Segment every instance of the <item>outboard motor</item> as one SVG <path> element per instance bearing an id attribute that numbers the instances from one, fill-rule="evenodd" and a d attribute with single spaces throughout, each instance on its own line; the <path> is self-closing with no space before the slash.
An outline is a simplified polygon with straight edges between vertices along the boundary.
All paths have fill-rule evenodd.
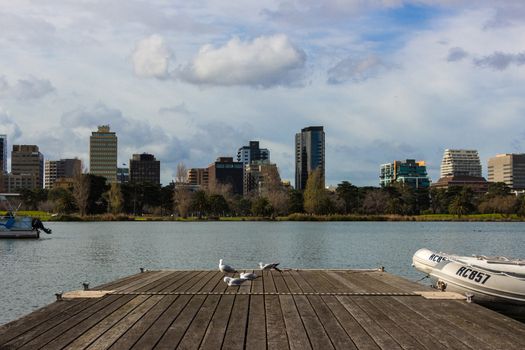
<path id="1" fill-rule="evenodd" d="M 52 230 L 44 227 L 44 226 L 41 220 L 37 218 L 33 218 L 32 221 L 32 228 L 38 232 L 39 232 L 40 229 L 44 231 L 47 234 L 51 234 L 52 232 Z"/>

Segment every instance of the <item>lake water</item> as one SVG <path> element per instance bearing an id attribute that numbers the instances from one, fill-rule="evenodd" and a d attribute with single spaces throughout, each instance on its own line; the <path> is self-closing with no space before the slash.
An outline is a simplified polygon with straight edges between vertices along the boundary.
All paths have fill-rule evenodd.
<path id="1" fill-rule="evenodd" d="M 383 265 L 388 272 L 414 280 L 425 276 L 411 267 L 411 259 L 414 252 L 422 247 L 465 255 L 473 254 L 500 255 L 525 258 L 525 223 L 342 222 L 193 222 L 98 222 L 94 223 L 46 223 L 54 232 L 50 235 L 42 234 L 41 240 L 0 240 L 0 325 L 54 301 L 54 292 L 81 289 L 81 283 L 88 280 L 92 287 L 139 271 L 140 266 L 149 269 L 216 269 L 220 258 L 237 268 L 255 268 L 259 261 L 279 261 L 283 267 L 298 268 L 375 268 Z"/>

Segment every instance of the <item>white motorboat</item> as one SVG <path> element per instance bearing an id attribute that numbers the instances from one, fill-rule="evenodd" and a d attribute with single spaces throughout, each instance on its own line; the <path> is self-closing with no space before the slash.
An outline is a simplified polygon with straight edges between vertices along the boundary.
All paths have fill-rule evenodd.
<path id="1" fill-rule="evenodd" d="M 431 276 L 434 280 L 437 287 L 442 290 L 468 294 L 473 297 L 473 301 L 480 303 L 498 306 L 502 309 L 508 309 L 519 314 L 525 312 L 525 265 L 522 260 L 516 260 L 504 258 L 468 257 L 436 252 L 424 248 L 417 251 L 413 257 L 413 267 Z"/>

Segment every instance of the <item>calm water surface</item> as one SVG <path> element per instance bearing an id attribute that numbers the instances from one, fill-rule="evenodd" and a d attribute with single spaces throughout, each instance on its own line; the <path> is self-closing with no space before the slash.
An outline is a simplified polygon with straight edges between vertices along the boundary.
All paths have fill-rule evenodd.
<path id="1" fill-rule="evenodd" d="M 525 258 L 525 223 L 428 223 L 406 222 L 339 222 L 329 223 L 295 222 L 209 222 L 195 223 L 173 222 L 127 222 L 119 223 L 104 222 L 100 223 L 48 223 L 53 230 L 53 235 L 43 235 L 41 240 L 0 240 L 0 325 L 54 301 L 54 292 L 80 289 L 82 281 L 89 281 L 92 287 L 137 272 L 141 266 L 150 269 L 174 268 L 181 269 L 215 269 L 219 258 L 238 268 L 255 268 L 259 261 L 280 261 L 283 267 L 304 268 L 373 268 L 385 265 L 387 271 L 415 281 L 424 275 L 411 268 L 411 259 L 414 252 L 422 247 L 465 255 L 473 254 L 502 255 Z"/>

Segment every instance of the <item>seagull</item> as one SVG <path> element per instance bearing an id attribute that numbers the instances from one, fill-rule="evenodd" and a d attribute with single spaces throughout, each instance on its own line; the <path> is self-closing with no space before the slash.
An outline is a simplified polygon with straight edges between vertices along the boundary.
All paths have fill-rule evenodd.
<path id="1" fill-rule="evenodd" d="M 246 281 L 246 279 L 239 278 L 225 277 L 224 278 L 224 283 L 225 281 L 228 285 L 229 286 L 238 286 L 242 284 L 242 283 Z"/>
<path id="2" fill-rule="evenodd" d="M 280 272 L 282 272 L 277 266 L 280 264 L 278 263 L 274 263 L 264 264 L 261 262 L 259 262 L 259 266 L 261 270 L 267 270 L 274 269 Z"/>
<path id="3" fill-rule="evenodd" d="M 251 273 L 245 272 L 244 273 L 240 273 L 240 279 L 249 280 L 253 280 L 257 278 L 257 275 L 255 273 Z"/>
<path id="4" fill-rule="evenodd" d="M 220 259 L 219 262 L 219 270 L 224 273 L 236 273 L 237 271 L 232 267 L 228 265 L 224 264 L 223 263 L 223 259 Z"/>

